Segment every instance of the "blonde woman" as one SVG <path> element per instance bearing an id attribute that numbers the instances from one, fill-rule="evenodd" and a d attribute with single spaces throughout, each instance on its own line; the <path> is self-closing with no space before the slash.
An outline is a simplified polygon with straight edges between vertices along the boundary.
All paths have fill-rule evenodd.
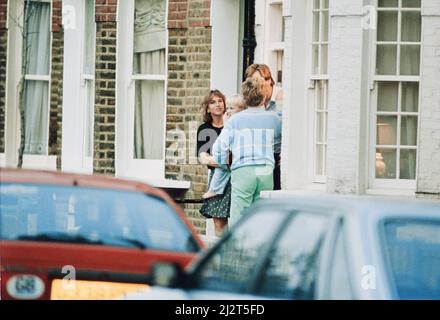
<path id="1" fill-rule="evenodd" d="M 230 179 L 230 170 L 227 165 L 223 165 L 215 168 L 214 173 L 210 182 L 208 191 L 203 195 L 203 199 L 207 199 L 218 195 L 222 195 Z M 237 113 L 246 109 L 246 105 L 241 95 L 235 95 L 228 98 L 226 104 L 226 112 L 224 116 L 224 124 L 233 115 Z M 211 161 L 214 162 L 212 155 L 211 157 Z"/>
<path id="2" fill-rule="evenodd" d="M 264 105 L 267 111 L 275 111 L 281 119 L 282 117 L 282 109 L 283 93 L 283 89 L 275 85 L 275 82 L 272 76 L 270 69 L 267 65 L 263 64 L 252 64 L 246 69 L 245 74 L 246 78 L 253 77 L 260 77 L 264 79 L 266 83 L 270 85 L 270 94 L 266 97 Z M 274 190 L 281 190 L 281 175 L 280 170 L 281 148 L 281 136 L 275 140 L 274 145 L 274 156 L 275 160 L 274 177 Z"/>
<path id="3" fill-rule="evenodd" d="M 281 137 L 281 120 L 275 112 L 265 110 L 265 102 L 270 93 L 270 86 L 260 77 L 250 77 L 242 85 L 242 94 L 248 108 L 230 118 L 227 122 L 219 137 L 213 145 L 212 152 L 215 162 L 221 165 L 227 165 L 229 161 L 229 153 L 232 152 L 231 177 L 232 192 L 231 197 L 230 224 L 234 224 L 240 219 L 244 209 L 260 198 L 260 191 L 273 189 L 273 171 L 275 164 L 273 147 L 275 138 Z"/>

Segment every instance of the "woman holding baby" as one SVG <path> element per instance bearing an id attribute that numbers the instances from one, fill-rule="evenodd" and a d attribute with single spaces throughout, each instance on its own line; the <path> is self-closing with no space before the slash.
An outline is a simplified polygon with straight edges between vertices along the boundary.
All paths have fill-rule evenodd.
<path id="1" fill-rule="evenodd" d="M 281 119 L 277 113 L 266 108 L 274 95 L 273 84 L 268 81 L 272 77 L 266 75 L 267 68 L 252 65 L 247 79 L 242 86 L 242 96 L 238 95 L 229 98 L 226 103 L 226 110 L 224 96 L 217 90 L 211 91 L 202 104 L 205 122 L 199 127 L 197 152 L 202 163 L 207 165 L 211 169 L 208 192 L 203 195 L 205 200 L 200 213 L 206 217 L 214 219 L 216 235 L 220 235 L 222 231 L 227 225 L 228 217 L 233 224 L 241 217 L 243 210 L 258 199 L 261 191 L 274 189 L 274 169 L 277 165 L 278 160 L 274 155 L 274 147 L 281 138 Z"/>

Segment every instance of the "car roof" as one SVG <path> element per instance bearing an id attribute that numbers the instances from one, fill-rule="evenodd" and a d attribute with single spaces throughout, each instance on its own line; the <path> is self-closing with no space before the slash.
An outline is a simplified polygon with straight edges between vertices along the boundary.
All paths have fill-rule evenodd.
<path id="1" fill-rule="evenodd" d="M 127 180 L 99 174 L 90 175 L 73 173 L 69 173 L 58 171 L 6 168 L 0 168 L 0 183 L 23 183 L 44 184 L 66 186 L 74 186 L 94 188 L 137 192 L 157 197 L 163 200 L 172 207 L 183 220 L 197 240 L 200 246 L 205 247 L 189 221 L 187 220 L 184 212 L 165 191 L 137 181 Z"/>
<path id="2" fill-rule="evenodd" d="M 434 216 L 440 218 L 440 202 L 398 197 L 372 196 L 366 195 L 354 196 L 340 195 L 293 195 L 288 197 L 264 199 L 259 201 L 254 208 L 289 208 L 289 210 L 306 210 L 321 211 L 330 214 L 357 215 L 395 216 L 412 214 Z"/>
<path id="3" fill-rule="evenodd" d="M 92 187 L 125 191 L 134 191 L 151 194 L 161 197 L 166 193 L 161 190 L 140 182 L 127 180 L 113 177 L 113 176 L 95 174 L 91 175 L 83 174 L 60 172 L 62 171 L 35 170 L 30 169 L 0 168 L 0 181 L 3 183 L 7 182 L 12 183 L 25 183 L 48 184 L 71 186 Z"/>

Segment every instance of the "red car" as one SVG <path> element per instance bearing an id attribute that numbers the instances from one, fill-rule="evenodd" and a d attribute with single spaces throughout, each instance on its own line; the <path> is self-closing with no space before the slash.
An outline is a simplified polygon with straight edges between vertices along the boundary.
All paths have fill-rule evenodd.
<path id="1" fill-rule="evenodd" d="M 186 218 L 183 212 L 164 191 L 133 181 L 127 181 L 105 176 L 88 176 L 55 172 L 9 169 L 0 169 L 0 227 L 1 299 L 112 299 L 148 286 L 150 282 L 150 268 L 156 261 L 174 263 L 186 267 L 204 245 Z"/>

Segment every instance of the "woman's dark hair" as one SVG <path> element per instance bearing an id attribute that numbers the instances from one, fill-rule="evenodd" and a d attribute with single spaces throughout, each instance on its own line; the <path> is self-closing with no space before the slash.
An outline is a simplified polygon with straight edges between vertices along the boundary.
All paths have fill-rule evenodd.
<path id="1" fill-rule="evenodd" d="M 218 97 L 222 99 L 225 107 L 224 110 L 224 114 L 226 111 L 226 99 L 224 95 L 221 91 L 214 89 L 216 90 L 211 90 L 208 95 L 205 96 L 202 102 L 201 107 L 202 107 L 203 121 L 207 123 L 212 123 L 213 119 L 211 113 L 208 112 L 208 109 L 209 103 L 213 97 Z"/>

